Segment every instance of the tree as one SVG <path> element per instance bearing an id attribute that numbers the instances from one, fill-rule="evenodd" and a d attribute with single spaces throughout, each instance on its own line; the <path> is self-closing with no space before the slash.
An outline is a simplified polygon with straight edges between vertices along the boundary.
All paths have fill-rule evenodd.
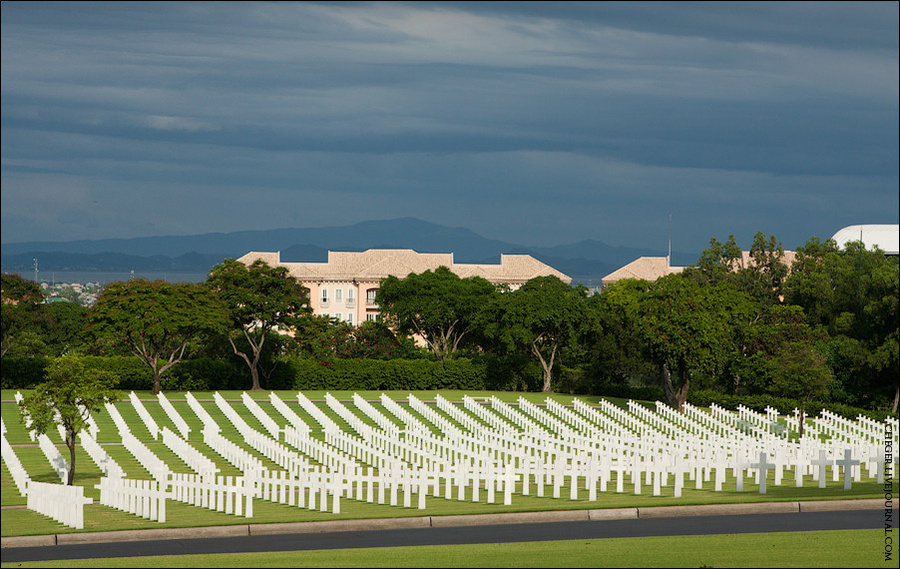
<path id="1" fill-rule="evenodd" d="M 12 346 L 15 337 L 27 329 L 39 304 L 43 301 L 44 297 L 39 286 L 32 281 L 27 280 L 18 275 L 3 273 L 0 291 L 2 310 L 2 355 L 6 355 Z"/>
<path id="2" fill-rule="evenodd" d="M 40 306 L 36 312 L 34 321 L 35 329 L 40 335 L 50 356 L 57 357 L 68 355 L 78 355 L 85 347 L 84 332 L 88 322 L 89 309 L 73 302 L 52 302 Z"/>
<path id="3" fill-rule="evenodd" d="M 560 351 L 586 321 L 586 291 L 584 287 L 573 288 L 555 276 L 544 276 L 531 279 L 520 288 L 501 297 L 499 323 L 497 331 L 504 342 L 510 347 L 525 346 L 533 357 L 542 365 L 543 392 L 551 392 L 553 366 Z"/>
<path id="4" fill-rule="evenodd" d="M 37 434 L 44 434 L 60 422 L 65 432 L 65 443 L 69 451 L 69 468 L 67 484 L 73 486 L 75 475 L 75 447 L 77 434 L 86 428 L 89 416 L 103 407 L 105 403 L 116 400 L 118 395 L 112 388 L 115 377 L 107 372 L 95 369 L 89 369 L 76 357 L 63 357 L 53 361 L 47 372 L 47 380 L 39 385 L 19 403 L 21 412 L 27 413 L 31 421 L 31 427 Z"/>
<path id="5" fill-rule="evenodd" d="M 637 309 L 638 324 L 652 360 L 659 368 L 668 404 L 680 412 L 683 408 L 693 377 L 698 374 L 711 377 L 721 370 L 727 358 L 729 341 L 729 331 L 727 320 L 719 315 L 721 302 L 714 299 L 724 291 L 716 287 L 701 287 L 693 281 L 677 273 L 658 279 L 642 298 Z"/>
<path id="6" fill-rule="evenodd" d="M 855 405 L 888 407 L 896 411 L 900 398 L 898 348 L 900 313 L 898 309 L 900 272 L 897 257 L 887 257 L 879 249 L 866 250 L 862 242 L 849 242 L 842 252 L 831 239 L 823 243 L 812 237 L 798 252 L 790 276 L 785 280 L 784 291 L 786 302 L 803 307 L 810 325 L 823 325 L 829 334 L 829 362 L 835 377 L 836 390 L 843 393 L 847 402 Z"/>
<path id="7" fill-rule="evenodd" d="M 687 267 L 683 273 L 685 277 L 703 286 L 729 282 L 733 284 L 741 291 L 768 305 L 780 302 L 781 288 L 788 273 L 788 267 L 784 260 L 784 249 L 774 235 L 765 236 L 762 232 L 756 232 L 749 253 L 749 258 L 745 267 L 743 253 L 732 234 L 724 244 L 712 237 L 709 247 L 702 252 L 696 265 Z"/>
<path id="8" fill-rule="evenodd" d="M 592 368 L 594 376 L 599 378 L 600 386 L 627 386 L 634 378 L 657 377 L 645 356 L 646 350 L 637 322 L 637 308 L 641 298 L 649 289 L 651 284 L 645 280 L 633 279 L 623 279 L 605 287 L 601 293 L 588 298 L 588 307 L 595 312 L 599 330 L 595 337 L 591 347 Z"/>
<path id="9" fill-rule="evenodd" d="M 403 279 L 391 275 L 382 280 L 376 299 L 384 318 L 401 333 L 411 333 L 420 337 L 436 357 L 442 361 L 452 357 L 470 333 L 474 330 L 479 312 L 486 306 L 497 292 L 497 288 L 483 277 L 461 278 L 446 267 L 442 266 L 433 271 L 428 271 L 418 274 L 412 273 Z"/>
<path id="10" fill-rule="evenodd" d="M 775 305 L 770 307 L 749 328 L 746 335 L 747 354 L 743 362 L 744 391 L 752 393 L 763 393 L 799 400 L 801 436 L 807 406 L 811 401 L 826 397 L 833 380 L 832 371 L 828 364 L 827 344 L 828 336 L 821 327 L 812 327 L 807 324 L 801 307 Z"/>
<path id="11" fill-rule="evenodd" d="M 300 318 L 310 313 L 309 302 L 309 290 L 301 285 L 284 267 L 272 267 L 262 260 L 256 260 L 249 266 L 232 259 L 226 259 L 214 268 L 207 279 L 207 284 L 225 304 L 230 323 L 228 339 L 234 353 L 246 363 L 251 373 L 253 391 L 261 389 L 259 367 L 269 332 L 288 332 L 295 328 Z"/>
<path id="12" fill-rule="evenodd" d="M 769 235 L 767 239 L 761 231 L 755 235 L 750 251 L 750 263 L 737 272 L 735 281 L 739 289 L 745 292 L 764 304 L 769 305 L 780 303 L 780 298 L 784 281 L 788 274 L 788 267 L 784 260 L 784 250 L 781 244 L 773 235 Z"/>
<path id="13" fill-rule="evenodd" d="M 765 394 L 796 399 L 800 402 L 798 406 L 804 417 L 808 402 L 826 397 L 833 380 L 832 371 L 828 364 L 828 334 L 819 326 L 813 327 L 808 324 L 801 307 L 790 305 L 773 305 L 767 307 L 744 331 L 744 351 L 742 359 L 737 365 L 742 378 L 741 393 Z"/>
<path id="14" fill-rule="evenodd" d="M 334 359 L 374 359 L 383 360 L 421 357 L 423 350 L 408 336 L 398 337 L 384 322 L 364 321 L 357 326 L 349 323 L 322 316 L 314 316 L 304 320 L 303 324 L 299 327 L 295 338 L 298 351 L 314 358 L 319 362 L 326 365 Z"/>
<path id="15" fill-rule="evenodd" d="M 702 252 L 695 266 L 686 267 L 683 273 L 685 277 L 702 285 L 713 285 L 729 279 L 740 269 L 743 256 L 741 248 L 737 244 L 733 233 L 724 244 L 714 238 L 710 238 L 710 246 Z"/>
<path id="16" fill-rule="evenodd" d="M 810 402 L 824 396 L 833 380 L 831 371 L 827 364 L 826 355 L 814 345 L 807 341 L 795 341 L 787 344 L 771 361 L 770 369 L 771 379 L 770 392 L 779 396 L 800 400 L 800 436 L 802 436 L 807 406 Z"/>
<path id="17" fill-rule="evenodd" d="M 111 283 L 104 288 L 89 315 L 89 330 L 99 342 L 112 348 L 117 346 L 136 356 L 152 370 L 154 394 L 161 392 L 160 376 L 185 358 L 190 343 L 201 334 L 221 333 L 227 324 L 227 315 L 221 302 L 205 285 L 190 283 L 172 283 L 139 279 L 126 282 Z"/>

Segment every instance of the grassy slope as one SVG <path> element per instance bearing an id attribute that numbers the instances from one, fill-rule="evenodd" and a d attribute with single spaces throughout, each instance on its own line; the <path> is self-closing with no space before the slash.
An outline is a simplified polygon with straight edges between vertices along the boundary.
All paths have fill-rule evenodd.
<path id="1" fill-rule="evenodd" d="M 729 478 L 722 492 L 714 492 L 710 481 L 699 490 L 686 480 L 682 498 L 673 498 L 673 487 L 663 488 L 663 496 L 650 496 L 646 487 L 642 496 L 631 495 L 627 483 L 625 493 L 615 494 L 615 482 L 611 483 L 607 492 L 598 494 L 597 502 L 588 502 L 586 490 L 580 491 L 578 500 L 570 501 L 568 490 L 564 490 L 560 499 L 552 499 L 549 487 L 542 498 L 527 496 L 515 495 L 511 506 L 486 503 L 486 492 L 481 492 L 481 502 L 459 501 L 429 496 L 425 511 L 342 500 L 342 514 L 336 515 L 256 500 L 253 520 L 191 507 L 170 501 L 167 508 L 168 520 L 165 524 L 147 521 L 129 514 L 98 505 L 85 508 L 85 531 L 243 524 L 297 521 L 394 517 L 572 509 L 588 509 L 765 501 L 785 501 L 854 498 L 876 498 L 882 495 L 876 483 L 865 478 L 850 491 L 844 491 L 840 482 L 829 482 L 827 489 L 818 489 L 808 476 L 803 488 L 794 488 L 792 476 L 786 473 L 783 485 L 774 486 L 774 473 L 770 473 L 768 494 L 760 496 L 748 482 L 743 493 L 734 492 L 734 481 Z M 37 445 L 32 445 L 18 417 L 13 391 L 3 390 L 2 416 L 9 431 L 6 436 L 33 479 L 49 482 L 59 482 Z M 2 536 L 77 532 L 34 512 L 19 509 L 2 511 Z M 147 474 L 117 441 L 115 428 L 107 413 L 101 411 L 95 418 L 100 426 L 100 442 L 130 476 L 148 478 Z M 135 434 L 176 471 L 189 472 L 188 468 L 163 445 L 150 437 L 126 397 L 116 405 Z M 92 488 L 100 479 L 100 471 L 79 447 L 76 463 L 76 483 L 85 486 L 87 495 L 99 499 L 99 491 Z M 183 394 L 173 393 L 168 397 L 193 429 L 189 442 L 211 458 L 218 457 L 202 443 L 199 421 L 183 400 Z M 24 504 L 4 464 L 0 476 L 0 497 L 4 506 Z M 138 393 L 145 405 L 160 425 L 176 430 L 151 393 Z M 536 393 L 467 393 L 474 397 L 494 395 L 511 403 L 522 396 L 536 403 L 542 403 L 547 395 Z M 300 409 L 293 392 L 278 392 L 279 396 L 312 426 L 314 421 Z M 268 392 L 251 393 L 273 417 L 280 417 L 268 401 Z M 223 426 L 228 422 L 210 400 L 203 405 Z M 241 405 L 233 405 L 253 427 L 262 430 L 256 419 Z M 442 391 L 441 395 L 450 400 L 460 400 L 464 392 Z M 217 461 L 225 474 L 238 474 L 235 469 L 221 459 Z M 399 402 L 406 399 L 407 392 L 389 392 L 388 396 Z M 240 392 L 221 392 L 226 399 L 240 401 Z M 435 392 L 414 392 L 422 400 L 433 400 Z M 365 399 L 376 400 L 381 392 L 359 392 Z M 572 396 L 554 395 L 554 399 L 564 404 L 571 403 Z M 344 400 L 350 399 L 352 392 L 333 392 L 334 397 Z M 321 400 L 325 392 L 307 392 L 307 396 L 314 400 Z M 212 393 L 194 393 L 199 400 L 212 399 Z M 236 431 L 226 429 L 225 435 L 237 441 Z M 583 397 L 584 402 L 596 403 L 599 398 Z M 59 443 L 58 435 L 53 431 L 50 438 Z M 322 409 L 337 420 L 327 407 Z M 624 406 L 624 400 L 612 401 Z"/>

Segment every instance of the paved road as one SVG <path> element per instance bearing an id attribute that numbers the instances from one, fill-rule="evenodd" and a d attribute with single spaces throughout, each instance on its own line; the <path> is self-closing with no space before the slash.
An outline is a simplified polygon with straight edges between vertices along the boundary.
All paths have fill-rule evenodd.
<path id="1" fill-rule="evenodd" d="M 2 563 L 50 560 L 216 553 L 297 551 L 323 549 L 518 542 L 654 536 L 693 535 L 883 528 L 884 510 L 842 511 L 775 514 L 751 514 L 592 521 L 535 523 L 357 531 L 249 536 L 238 537 L 79 544 L 38 547 L 3 548 Z"/>

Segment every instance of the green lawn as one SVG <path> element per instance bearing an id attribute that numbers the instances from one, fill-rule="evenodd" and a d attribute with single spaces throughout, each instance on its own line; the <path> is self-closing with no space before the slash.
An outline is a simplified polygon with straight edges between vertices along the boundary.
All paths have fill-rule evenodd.
<path id="1" fill-rule="evenodd" d="M 358 567 L 692 567 L 896 567 L 896 555 L 890 563 L 884 560 L 884 535 L 882 530 L 835 531 L 695 536 L 627 538 L 498 544 L 377 548 L 242 554 L 230 554 L 75 560 L 33 563 L 2 563 L 1 567 L 149 567 Z"/>
<path id="2" fill-rule="evenodd" d="M 871 532 L 836 532 L 633 539 L 432 548 L 384 548 L 375 550 L 254 555 L 253 566 L 474 566 L 472 552 L 478 550 L 479 566 L 559 566 L 564 558 L 566 566 L 854 566 L 857 556 L 847 556 L 848 551 L 859 552 L 860 566 L 877 566 L 884 543 Z M 729 476 L 721 492 L 714 492 L 712 480 L 699 489 L 686 479 L 682 497 L 674 498 L 672 486 L 664 487 L 662 496 L 652 496 L 645 485 L 643 495 L 635 496 L 626 473 L 625 493 L 615 493 L 615 479 L 594 503 L 582 487 L 574 501 L 564 487 L 561 498 L 553 499 L 551 487 L 545 487 L 545 497 L 536 497 L 533 485 L 529 496 L 515 494 L 511 506 L 486 503 L 486 492 L 481 491 L 480 502 L 473 503 L 468 492 L 464 502 L 429 495 L 425 511 L 342 499 L 342 513 L 337 515 L 264 501 L 254 500 L 254 517 L 251 520 L 168 501 L 166 523 L 162 524 L 96 504 L 85 508 L 85 532 L 303 521 L 753 502 L 875 498 L 884 496 L 880 486 L 864 476 L 850 491 L 843 490 L 842 482 L 831 482 L 820 490 L 809 476 L 801 489 L 794 487 L 793 475 L 786 470 L 781 486 L 774 485 L 774 472 L 769 473 L 767 494 L 761 496 L 748 478 L 744 490 L 736 493 L 734 480 Z M 59 482 L 46 459 L 29 439 L 13 402 L 15 391 L 3 390 L 2 416 L 19 459 L 35 481 Z M 77 531 L 27 509 L 2 510 L 2 536 L 57 534 Z M 149 475 L 121 445 L 114 424 L 105 410 L 94 416 L 100 427 L 100 443 L 131 477 L 149 478 Z M 203 556 L 162 560 L 146 558 L 101 565 L 93 559 L 89 566 L 249 566 L 247 556 Z M 152 439 L 126 397 L 116 404 L 135 435 L 179 473 L 190 469 L 160 442 Z M 203 444 L 199 420 L 179 392 L 166 394 L 192 429 L 189 441 L 196 448 L 217 462 L 223 474 L 239 474 Z M 76 484 L 86 486 L 86 495 L 99 499 L 100 471 L 80 447 L 76 458 Z M 193 393 L 223 428 L 223 434 L 249 450 L 212 401 L 212 393 Z M 23 504 L 5 465 L 0 472 L 0 497 L 4 506 Z M 151 392 L 137 393 L 159 426 L 177 430 Z M 541 393 L 465 393 L 473 397 L 495 396 L 510 403 L 522 396 L 535 403 L 543 403 L 547 395 Z M 262 431 L 262 426 L 239 402 L 241 391 L 221 393 L 250 425 Z M 313 419 L 298 406 L 295 392 L 276 393 L 311 426 L 318 427 Z M 339 425 L 346 423 L 321 402 L 325 392 L 303 392 Z M 268 400 L 268 392 L 250 393 L 268 413 L 284 422 Z M 382 392 L 358 392 L 389 418 L 392 416 L 376 401 Z M 386 392 L 389 397 L 420 418 L 404 403 L 408 392 Z M 461 401 L 464 392 L 441 391 L 439 395 L 451 401 Z M 413 392 L 420 400 L 432 401 L 437 392 Z M 354 392 L 331 392 L 338 399 L 348 401 Z M 571 404 L 573 396 L 552 395 L 557 402 Z M 597 404 L 599 397 L 579 397 L 588 404 Z M 56 432 L 48 433 L 53 441 L 62 445 Z M 622 407 L 626 400 L 611 400 Z M 77 562 L 65 562 L 65 566 L 79 566 Z M 712 557 L 698 557 L 701 551 Z"/>

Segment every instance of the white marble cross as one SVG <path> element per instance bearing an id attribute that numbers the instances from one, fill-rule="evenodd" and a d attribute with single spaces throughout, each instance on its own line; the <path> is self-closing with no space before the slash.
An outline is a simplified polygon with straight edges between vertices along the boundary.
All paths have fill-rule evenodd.
<path id="1" fill-rule="evenodd" d="M 811 460 L 810 463 L 818 468 L 818 488 L 826 488 L 826 468 L 834 462 L 826 458 L 826 450 L 819 450 L 819 459 Z"/>
<path id="2" fill-rule="evenodd" d="M 744 468 L 745 462 L 742 453 L 736 453 L 733 464 L 734 464 L 733 472 L 736 482 L 736 492 L 743 492 L 744 472 Z"/>
<path id="3" fill-rule="evenodd" d="M 804 465 L 800 459 L 798 458 L 794 466 L 795 486 L 799 488 L 803 486 L 803 477 Z"/>
<path id="4" fill-rule="evenodd" d="M 879 484 L 883 484 L 884 480 L 884 470 L 885 456 L 884 447 L 879 445 L 877 449 L 877 454 L 869 457 L 867 462 L 875 462 L 876 470 L 876 482 Z"/>
<path id="5" fill-rule="evenodd" d="M 751 464 L 751 468 L 757 469 L 759 474 L 759 494 L 765 494 L 766 492 L 767 470 L 775 468 L 775 463 L 767 463 L 767 454 L 765 451 L 761 451 L 759 455 L 759 462 Z"/>
<path id="6" fill-rule="evenodd" d="M 843 466 L 844 470 L 844 490 L 850 490 L 852 485 L 851 481 L 851 477 L 853 466 L 859 465 L 861 461 L 850 458 L 852 453 L 851 449 L 845 449 L 844 458 L 836 461 L 837 465 Z"/>

